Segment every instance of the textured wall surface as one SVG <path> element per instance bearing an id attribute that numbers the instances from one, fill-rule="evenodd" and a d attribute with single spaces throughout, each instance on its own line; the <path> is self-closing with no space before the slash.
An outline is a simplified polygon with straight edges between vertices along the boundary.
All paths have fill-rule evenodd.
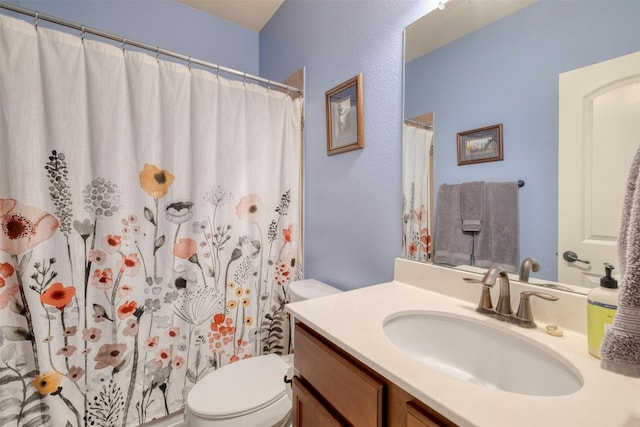
<path id="1" fill-rule="evenodd" d="M 287 0 L 260 33 L 260 75 L 274 79 L 283 79 L 302 66 L 306 66 L 305 154 L 306 192 L 305 221 L 305 277 L 321 280 L 343 289 L 351 289 L 392 280 L 394 260 L 401 252 L 401 169 L 403 28 L 427 11 L 428 1 L 339 1 Z M 331 156 L 326 152 L 325 92 L 359 73 L 363 73 L 365 149 Z"/>

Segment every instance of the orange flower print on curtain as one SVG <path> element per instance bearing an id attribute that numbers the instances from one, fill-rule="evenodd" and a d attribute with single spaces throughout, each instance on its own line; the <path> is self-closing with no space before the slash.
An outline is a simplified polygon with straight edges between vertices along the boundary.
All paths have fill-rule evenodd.
<path id="1" fill-rule="evenodd" d="M 145 163 L 144 168 L 139 175 L 140 184 L 141 188 L 147 192 L 152 198 L 157 199 L 163 198 L 168 193 L 169 189 L 175 178 L 173 174 L 167 170 L 158 168 L 157 166 L 151 164 Z"/>
<path id="2" fill-rule="evenodd" d="M 421 249 L 423 253 L 427 254 L 431 253 L 431 235 L 428 228 L 422 228 L 420 234 L 420 239 Z"/>
<path id="3" fill-rule="evenodd" d="M 13 274 L 15 270 L 11 264 L 7 263 L 0 263 L 0 278 L 8 278 L 13 275 Z M 5 285 L 0 286 L 1 287 Z"/>
<path id="4" fill-rule="evenodd" d="M 110 289 L 113 285 L 113 271 L 109 268 L 105 268 L 104 270 L 96 269 L 93 273 L 90 283 L 98 289 L 102 290 L 106 290 Z"/>
<path id="5" fill-rule="evenodd" d="M 291 243 L 292 239 L 292 231 L 293 227 L 294 226 L 290 225 L 286 228 L 285 228 L 282 230 L 283 236 L 285 243 Z"/>
<path id="6" fill-rule="evenodd" d="M 123 275 L 128 276 L 135 276 L 138 272 L 140 268 L 141 263 L 137 253 L 131 253 L 122 257 L 118 263 L 119 268 Z"/>
<path id="7" fill-rule="evenodd" d="M 118 310 L 117 314 L 120 319 L 124 319 L 132 315 L 133 315 L 137 308 L 137 303 L 134 301 L 127 301 L 121 305 L 118 309 Z"/>
<path id="8" fill-rule="evenodd" d="M 32 383 L 36 389 L 41 395 L 45 395 L 54 393 L 58 391 L 62 382 L 63 375 L 56 371 L 47 371 L 40 375 L 35 375 Z"/>
<path id="9" fill-rule="evenodd" d="M 66 287 L 61 283 L 57 282 L 50 286 L 40 297 L 42 303 L 53 306 L 62 311 L 72 300 L 75 294 L 75 288 L 71 286 Z"/>
<path id="10" fill-rule="evenodd" d="M 19 291 L 17 283 L 11 283 L 12 277 L 15 271 L 14 267 L 9 263 L 0 263 L 0 310 L 8 305 L 10 301 L 12 296 L 17 295 Z"/>
<path id="11" fill-rule="evenodd" d="M 102 245 L 105 250 L 107 254 L 114 254 L 119 250 L 121 246 L 122 240 L 121 236 L 117 235 L 106 235 L 102 240 Z"/>
<path id="12" fill-rule="evenodd" d="M 13 283 L 13 284 L 0 287 L 0 310 L 8 306 L 14 296 L 19 294 L 19 288 L 17 283 Z"/>

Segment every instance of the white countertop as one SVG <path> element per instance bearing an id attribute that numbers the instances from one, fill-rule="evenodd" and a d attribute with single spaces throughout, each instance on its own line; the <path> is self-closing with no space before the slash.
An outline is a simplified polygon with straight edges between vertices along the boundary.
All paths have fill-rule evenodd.
<path id="1" fill-rule="evenodd" d="M 566 330 L 563 337 L 553 337 L 544 331 L 544 324 L 536 317 L 538 329 L 526 329 L 475 313 L 475 303 L 429 290 L 438 289 L 444 284 L 441 277 L 432 283 L 423 274 L 419 285 L 402 282 L 398 280 L 316 299 L 289 304 L 288 309 L 295 317 L 383 376 L 395 383 L 431 407 L 461 426 L 575 427 L 623 427 L 640 426 L 640 379 L 629 378 L 603 370 L 599 367 L 599 360 L 588 354 L 585 336 L 559 323 Z M 542 345 L 559 354 L 579 371 L 585 383 L 580 390 L 570 395 L 549 397 L 518 394 L 489 388 L 454 378 L 429 367 L 396 347 L 385 335 L 382 328 L 385 320 L 394 313 L 410 310 L 422 310 L 439 311 L 466 316 L 510 330 Z M 414 265 L 397 259 L 395 278 L 407 279 L 412 275 L 398 274 L 401 268 L 413 269 Z M 452 290 L 459 284 L 453 281 L 447 284 Z M 580 299 L 574 299 L 572 304 L 580 304 Z M 414 266 L 424 272 L 423 266 Z M 571 297 L 563 296 L 569 302 Z M 564 320 L 560 314 L 558 320 Z"/>

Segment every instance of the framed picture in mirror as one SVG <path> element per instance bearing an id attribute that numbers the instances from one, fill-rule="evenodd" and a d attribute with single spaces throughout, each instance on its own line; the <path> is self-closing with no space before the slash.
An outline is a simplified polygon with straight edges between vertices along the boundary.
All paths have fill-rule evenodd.
<path id="1" fill-rule="evenodd" d="M 502 124 L 498 124 L 490 126 L 458 133 L 457 136 L 457 153 L 458 165 L 462 165 L 503 160 L 503 151 Z"/>
<path id="2" fill-rule="evenodd" d="M 325 93 L 326 108 L 327 138 L 327 154 L 332 155 L 348 151 L 364 148 L 363 113 L 362 73 L 354 77 L 339 85 L 331 89 Z"/>

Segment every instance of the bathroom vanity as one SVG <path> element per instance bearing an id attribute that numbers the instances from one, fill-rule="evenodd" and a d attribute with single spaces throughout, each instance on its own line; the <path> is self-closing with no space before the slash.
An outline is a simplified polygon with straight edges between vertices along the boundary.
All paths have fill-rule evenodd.
<path id="1" fill-rule="evenodd" d="M 479 274 L 397 259 L 393 281 L 313 300 L 290 304 L 288 309 L 296 320 L 295 335 L 295 376 L 293 384 L 294 426 L 451 426 L 581 426 L 619 426 L 640 425 L 640 381 L 599 369 L 599 360 L 588 354 L 586 339 L 586 296 L 579 294 L 547 289 L 558 301 L 531 301 L 537 328 L 527 329 L 475 312 L 482 285 L 464 282 L 462 277 L 481 278 Z M 578 383 L 567 390 L 555 386 L 543 387 L 547 381 L 554 382 L 555 373 L 540 379 L 540 384 L 529 391 L 510 391 L 498 386 L 460 377 L 426 363 L 424 359 L 393 343 L 384 327 L 400 313 L 414 313 L 461 319 L 479 330 L 486 327 L 500 335 L 524 344 L 557 362 L 561 370 Z M 516 383 L 521 376 L 517 372 L 527 372 L 533 368 L 514 347 L 506 349 L 505 370 L 514 369 Z M 465 348 L 463 342 L 460 353 L 468 354 L 482 366 L 495 358 L 487 349 Z M 519 292 L 540 289 L 514 281 L 511 285 L 512 305 L 517 308 Z M 552 336 L 544 327 L 550 324 L 556 325 L 563 330 L 563 336 Z M 451 342 L 466 341 L 457 334 L 449 334 L 440 339 Z M 416 330 L 415 343 L 427 339 Z M 493 301 L 497 301 L 497 289 L 492 289 Z"/>
<path id="2" fill-rule="evenodd" d="M 310 427 L 351 425 L 358 426 L 405 426 L 420 427 L 451 426 L 455 424 L 421 402 L 407 392 L 369 368 L 303 324 L 298 322 L 295 327 L 296 344 L 295 359 L 297 374 L 293 383 L 293 412 L 294 426 L 306 426 Z"/>

